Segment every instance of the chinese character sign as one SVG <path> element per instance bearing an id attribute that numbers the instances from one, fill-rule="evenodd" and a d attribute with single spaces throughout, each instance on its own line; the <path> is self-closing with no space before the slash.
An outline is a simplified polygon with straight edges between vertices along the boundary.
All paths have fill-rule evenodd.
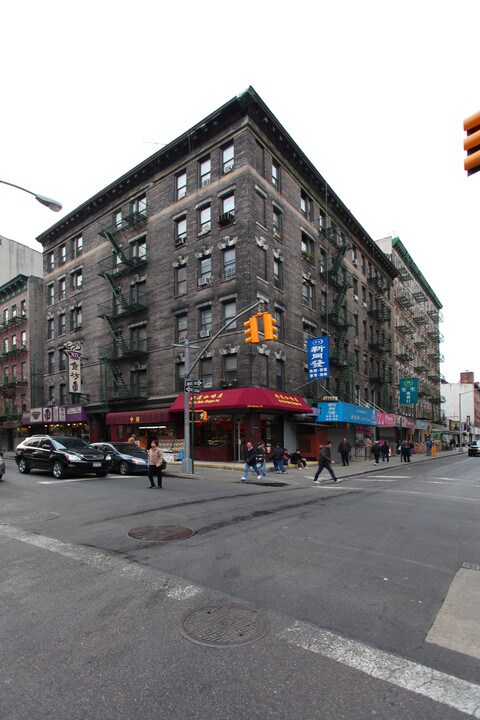
<path id="1" fill-rule="evenodd" d="M 400 404 L 417 404 L 418 400 L 418 378 L 407 378 L 403 379 L 400 379 Z"/>
<path id="2" fill-rule="evenodd" d="M 330 377 L 329 360 L 329 338 L 326 336 L 322 337 L 309 339 L 307 344 L 308 350 L 308 376 L 309 380 L 321 379 Z"/>

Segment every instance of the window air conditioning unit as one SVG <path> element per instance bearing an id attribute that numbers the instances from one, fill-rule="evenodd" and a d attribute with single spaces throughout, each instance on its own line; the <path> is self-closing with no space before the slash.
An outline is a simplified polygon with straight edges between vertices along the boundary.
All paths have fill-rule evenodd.
<path id="1" fill-rule="evenodd" d="M 202 188 L 208 185 L 210 185 L 211 181 L 210 178 L 203 178 L 201 181 L 201 186 Z"/>
<path id="2" fill-rule="evenodd" d="M 205 276 L 207 277 L 202 277 L 198 279 L 198 286 L 211 285 L 212 280 L 210 276 Z"/>
<path id="3" fill-rule="evenodd" d="M 233 162 L 224 166 L 224 174 L 226 174 L 231 171 L 232 171 L 234 167 L 234 163 Z"/>
<path id="4" fill-rule="evenodd" d="M 359 266 L 359 262 L 356 258 L 352 260 L 352 263 L 354 267 L 358 267 Z"/>
<path id="5" fill-rule="evenodd" d="M 230 212 L 226 212 L 220 215 L 218 219 L 219 225 L 222 226 L 227 226 L 233 223 L 235 219 L 235 213 L 231 211 Z"/>
<path id="6" fill-rule="evenodd" d="M 200 337 L 203 338 L 210 337 L 211 333 L 211 330 L 207 329 L 204 329 L 200 331 Z"/>

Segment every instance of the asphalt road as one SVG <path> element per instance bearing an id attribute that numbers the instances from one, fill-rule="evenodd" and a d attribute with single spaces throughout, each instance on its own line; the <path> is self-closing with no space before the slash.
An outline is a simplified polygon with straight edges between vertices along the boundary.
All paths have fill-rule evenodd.
<path id="1" fill-rule="evenodd" d="M 177 467 L 164 477 L 164 490 L 148 490 L 145 476 L 54 480 L 42 472 L 21 476 L 10 459 L 0 490 L 1 613 L 0 717 L 10 720 L 104 720 L 271 719 L 362 720 L 366 718 L 432 720 L 480 717 L 480 459 L 454 455 L 422 462 L 375 467 L 365 464 L 365 473 L 314 487 L 312 469 L 288 472 L 281 487 L 239 482 L 240 472 L 199 467 L 195 478 L 181 477 Z M 184 617 L 205 607 L 254 611 L 270 630 L 259 640 L 233 647 L 211 647 L 186 640 Z M 185 527 L 195 531 L 190 538 L 165 543 L 131 539 L 127 532 L 140 528 Z M 210 611 L 204 636 L 231 634 L 230 615 L 220 627 Z M 251 627 L 241 619 L 241 629 L 247 637 Z"/>

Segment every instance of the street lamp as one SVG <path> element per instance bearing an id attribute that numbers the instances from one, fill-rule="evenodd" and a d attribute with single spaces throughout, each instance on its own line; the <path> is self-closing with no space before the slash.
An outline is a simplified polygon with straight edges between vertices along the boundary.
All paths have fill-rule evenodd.
<path id="1" fill-rule="evenodd" d="M 469 394 L 473 392 L 473 390 L 470 390 L 463 393 L 459 393 L 459 448 L 459 452 L 463 452 L 462 437 L 462 416 L 461 401 L 461 397 L 467 394 Z"/>
<path id="2" fill-rule="evenodd" d="M 42 195 L 40 195 L 27 189 L 12 183 L 6 181 L 0 180 L 0 183 L 13 187 L 33 195 L 38 202 L 55 212 L 58 212 L 63 209 L 61 204 L 55 200 Z"/>

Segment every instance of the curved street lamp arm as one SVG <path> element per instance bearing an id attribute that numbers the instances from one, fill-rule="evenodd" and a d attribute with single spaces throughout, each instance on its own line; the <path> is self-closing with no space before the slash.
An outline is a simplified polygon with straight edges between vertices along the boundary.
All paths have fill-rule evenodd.
<path id="1" fill-rule="evenodd" d="M 29 194 L 32 194 L 38 202 L 55 212 L 59 212 L 62 208 L 62 204 L 55 200 L 31 191 L 21 186 L 2 180 L 0 180 L 0 183 L 10 186 L 23 191 Z"/>

